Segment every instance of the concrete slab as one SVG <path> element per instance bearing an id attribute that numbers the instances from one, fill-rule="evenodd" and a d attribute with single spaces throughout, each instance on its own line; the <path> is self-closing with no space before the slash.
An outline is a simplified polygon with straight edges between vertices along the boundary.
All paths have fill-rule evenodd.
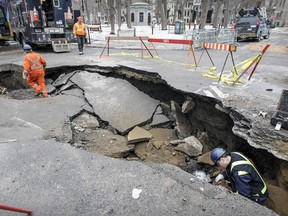
<path id="1" fill-rule="evenodd" d="M 95 113 L 103 120 L 109 122 L 110 125 L 122 133 L 124 133 L 135 126 L 146 122 L 151 119 L 154 112 L 160 101 L 151 98 L 147 95 L 140 91 L 125 80 L 113 78 L 105 77 L 95 73 L 82 72 L 74 75 L 71 79 L 71 81 L 77 84 L 85 93 L 85 97 L 93 107 Z"/>
<path id="2" fill-rule="evenodd" d="M 19 100 L 6 99 L 0 97 L 0 114 L 1 112 L 0 125 L 8 121 L 12 118 L 17 118 L 34 125 L 42 129 L 43 130 L 42 137 L 45 138 L 56 138 L 63 141 L 72 141 L 72 135 L 69 117 L 70 118 L 80 112 L 87 103 L 83 98 L 75 97 L 68 95 L 60 95 L 56 97 L 50 97 L 46 99 L 40 99 L 24 100 L 19 102 Z M 38 132 L 33 135 L 37 137 L 39 133 Z"/>

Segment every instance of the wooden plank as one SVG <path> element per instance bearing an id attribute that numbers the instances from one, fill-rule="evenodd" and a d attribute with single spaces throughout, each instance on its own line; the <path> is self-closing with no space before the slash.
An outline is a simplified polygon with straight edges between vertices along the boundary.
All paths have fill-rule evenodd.
<path id="1" fill-rule="evenodd" d="M 115 37 L 117 36 L 113 37 L 115 36 L 111 37 L 110 36 L 110 40 L 140 40 L 140 38 L 143 40 L 148 40 L 148 37 L 147 36 L 139 37 L 129 37 L 125 36 L 121 37 Z M 109 37 L 105 37 L 105 40 L 108 40 Z"/>
<path id="2" fill-rule="evenodd" d="M 276 44 L 271 44 L 268 50 L 267 51 L 267 52 L 280 53 L 288 54 L 288 46 Z M 248 48 L 249 50 L 258 51 L 262 51 L 263 49 L 266 45 L 266 43 L 249 43 L 249 47 Z"/>

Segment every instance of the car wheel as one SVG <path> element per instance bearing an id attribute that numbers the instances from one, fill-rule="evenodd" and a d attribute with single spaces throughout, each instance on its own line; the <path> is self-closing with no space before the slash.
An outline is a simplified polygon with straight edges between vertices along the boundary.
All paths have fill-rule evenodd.
<path id="1" fill-rule="evenodd" d="M 262 37 L 265 39 L 268 39 L 270 36 L 270 32 L 268 32 L 266 36 Z"/>

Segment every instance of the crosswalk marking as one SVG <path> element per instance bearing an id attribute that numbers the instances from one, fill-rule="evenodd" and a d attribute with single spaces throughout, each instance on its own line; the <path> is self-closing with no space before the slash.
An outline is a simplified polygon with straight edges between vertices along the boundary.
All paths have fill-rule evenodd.
<path id="1" fill-rule="evenodd" d="M 215 86 L 208 86 L 221 98 L 225 98 L 229 96 L 229 94 L 225 94 L 220 91 L 220 89 L 219 89 Z"/>
<path id="2" fill-rule="evenodd" d="M 203 90 L 203 91 L 206 95 L 207 96 L 215 98 L 215 97 L 211 92 L 207 90 Z"/>

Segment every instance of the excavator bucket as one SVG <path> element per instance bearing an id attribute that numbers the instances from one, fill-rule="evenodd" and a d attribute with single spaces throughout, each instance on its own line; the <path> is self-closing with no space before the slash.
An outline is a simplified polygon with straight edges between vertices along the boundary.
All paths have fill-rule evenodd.
<path id="1" fill-rule="evenodd" d="M 56 53 L 63 52 L 69 52 L 71 51 L 70 46 L 67 41 L 66 39 L 59 39 L 61 38 L 54 40 L 52 42 L 52 47 L 55 53 L 56 51 Z"/>

